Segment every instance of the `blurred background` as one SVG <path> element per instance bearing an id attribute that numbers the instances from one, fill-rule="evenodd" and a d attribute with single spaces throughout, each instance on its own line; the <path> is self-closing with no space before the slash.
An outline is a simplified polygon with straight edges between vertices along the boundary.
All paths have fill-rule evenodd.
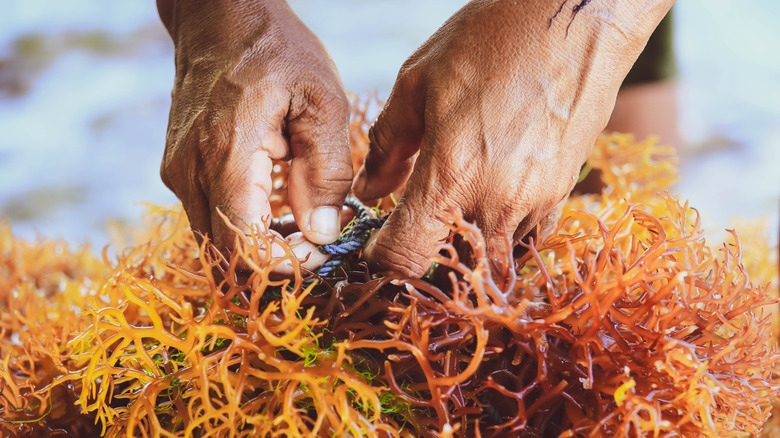
<path id="1" fill-rule="evenodd" d="M 120 0 L 73 0 L 66 2 L 29 0 L 5 3 L 0 18 L 0 215 L 9 220 L 16 235 L 33 238 L 38 235 L 63 238 L 74 243 L 90 242 L 99 248 L 109 242 L 105 224 L 110 219 L 133 224 L 144 210 L 139 202 L 168 203 L 177 201 L 158 178 L 174 75 L 172 43 L 158 19 L 154 1 Z M 675 192 L 700 210 L 707 232 L 723 231 L 737 218 L 767 218 L 769 237 L 777 242 L 780 181 L 780 2 L 773 0 L 729 1 L 685 0 L 675 6 L 674 45 L 676 53 L 679 139 L 677 145 L 682 154 L 681 177 Z M 339 68 L 346 88 L 354 92 L 377 91 L 381 97 L 389 93 L 399 66 L 464 0 L 290 0 L 291 6 L 324 42 Z"/>

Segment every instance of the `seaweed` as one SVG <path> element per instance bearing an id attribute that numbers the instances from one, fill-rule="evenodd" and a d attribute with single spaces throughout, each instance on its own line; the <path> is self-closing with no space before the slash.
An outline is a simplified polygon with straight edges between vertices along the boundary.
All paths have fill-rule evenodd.
<path id="1" fill-rule="evenodd" d="M 95 258 L 89 248 L 71 250 L 63 243 L 42 241 L 29 244 L 14 238 L 6 226 L 0 235 L 0 432 L 13 436 L 241 437 L 246 436 L 526 436 L 530 437 L 641 436 L 744 436 L 760 434 L 780 390 L 776 372 L 778 357 L 773 330 L 774 291 L 769 287 L 768 247 L 752 246 L 744 253 L 736 231 L 724 245 L 709 246 L 696 211 L 666 192 L 676 176 L 672 151 L 649 140 L 638 142 L 628 135 L 601 136 L 587 165 L 599 170 L 606 188 L 599 194 L 571 197 L 553 235 L 513 242 L 511 234 L 489 242 L 455 210 L 442 219 L 452 232 L 423 280 L 376 275 L 353 253 L 333 277 L 324 278 L 302 269 L 288 247 L 285 257 L 273 258 L 266 249 L 276 237 L 258 228 L 245 235 L 238 232 L 234 251 L 221 253 L 208 239 L 195 240 L 180 207 L 151 207 L 141 237 L 114 257 Z M 352 124 L 353 164 L 358 168 L 367 147 L 368 108 L 379 103 L 356 99 Z M 286 213 L 286 163 L 277 163 L 272 203 L 276 215 Z M 295 267 L 292 278 L 276 278 L 270 270 L 288 260 Z M 387 196 L 378 207 L 386 211 L 394 201 Z"/>

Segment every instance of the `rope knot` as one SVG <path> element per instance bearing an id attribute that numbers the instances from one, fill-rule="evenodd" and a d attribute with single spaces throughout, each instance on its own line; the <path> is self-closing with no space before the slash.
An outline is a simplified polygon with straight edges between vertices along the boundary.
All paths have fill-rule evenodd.
<path id="1" fill-rule="evenodd" d="M 387 218 L 374 218 L 370 213 L 370 209 L 363 204 L 356 198 L 352 196 L 348 196 L 345 201 L 345 205 L 349 206 L 356 214 L 352 221 L 342 231 L 339 237 L 334 243 L 318 246 L 321 253 L 333 256 L 317 270 L 316 274 L 322 277 L 330 277 L 345 261 L 347 256 L 361 250 L 366 243 L 372 231 L 381 227 Z"/>

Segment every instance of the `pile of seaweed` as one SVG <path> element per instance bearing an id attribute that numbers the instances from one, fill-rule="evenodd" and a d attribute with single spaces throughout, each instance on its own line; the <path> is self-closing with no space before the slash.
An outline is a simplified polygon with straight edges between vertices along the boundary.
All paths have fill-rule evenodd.
<path id="1" fill-rule="evenodd" d="M 695 210 L 664 192 L 676 177 L 672 151 L 651 141 L 637 142 L 625 134 L 601 137 L 587 166 L 599 170 L 605 187 L 601 194 L 571 197 L 555 232 L 546 239 L 484 241 L 479 230 L 454 212 L 446 219 L 452 234 L 423 280 L 376 276 L 356 256 L 326 280 L 301 269 L 288 247 L 286 257 L 274 259 L 264 251 L 275 237 L 261 230 L 242 237 L 232 253 L 219 252 L 208 240 L 197 243 L 180 208 L 149 207 L 146 229 L 118 256 L 97 258 L 87 249 L 71 250 L 62 242 L 40 241 L 30 244 L 13 237 L 7 227 L 0 229 L 0 433 L 4 436 L 242 437 L 247 436 L 497 436 L 558 437 L 603 436 L 747 436 L 760 433 L 780 392 L 771 306 L 776 304 L 765 278 L 749 279 L 748 269 L 773 273 L 768 246 L 747 258 L 736 234 L 720 247 L 708 247 Z M 352 123 L 353 158 L 357 167 L 366 149 L 367 101 L 356 102 Z M 279 193 L 272 198 L 276 215 L 286 212 L 284 164 L 275 167 Z M 289 259 L 296 269 L 293 278 L 276 279 L 270 270 Z"/>

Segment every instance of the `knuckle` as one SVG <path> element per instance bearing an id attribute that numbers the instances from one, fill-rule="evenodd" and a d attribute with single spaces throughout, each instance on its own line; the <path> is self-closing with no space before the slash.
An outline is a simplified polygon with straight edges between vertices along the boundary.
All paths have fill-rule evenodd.
<path id="1" fill-rule="evenodd" d="M 290 106 L 288 118 L 292 120 L 300 118 L 306 118 L 322 124 L 328 124 L 333 122 L 344 123 L 348 120 L 350 103 L 345 91 L 339 80 L 315 79 L 308 78 L 300 81 L 294 86 L 291 95 Z"/>
<path id="2" fill-rule="evenodd" d="M 173 183 L 173 182 L 169 168 L 170 165 L 164 160 L 160 167 L 160 176 L 162 181 L 167 188 L 172 191 L 178 196 L 178 194 Z"/>
<path id="3" fill-rule="evenodd" d="M 416 63 L 410 60 L 406 60 L 399 70 L 393 90 L 392 89 L 393 94 L 402 94 L 409 91 L 411 87 L 411 84 L 415 82 L 416 72 Z"/>
<path id="4" fill-rule="evenodd" d="M 414 102 L 422 102 L 424 95 L 423 91 L 424 85 L 422 79 L 421 70 L 416 64 L 411 61 L 407 61 L 401 68 L 392 89 L 382 113 L 385 114 L 392 111 L 408 113 L 410 111 L 416 111 L 415 104 L 409 105 Z"/>
<path id="5" fill-rule="evenodd" d="M 403 63 L 398 73 L 393 91 L 393 93 L 399 92 L 402 93 L 412 91 L 415 87 L 423 73 L 425 64 L 424 57 L 418 54 L 414 54 Z"/>
<path id="6" fill-rule="evenodd" d="M 186 167 L 186 163 L 182 161 L 180 153 L 174 148 L 170 147 L 166 147 L 166 151 L 160 166 L 160 176 L 164 184 L 180 198 L 182 197 L 182 180 L 184 179 L 182 173 Z"/>
<path id="7" fill-rule="evenodd" d="M 312 145 L 305 157 L 310 167 L 319 171 L 341 175 L 348 178 L 351 174 L 352 164 L 349 145 L 341 142 L 333 141 L 327 141 Z"/>
<path id="8" fill-rule="evenodd" d="M 379 266 L 384 270 L 388 270 L 409 277 L 418 277 L 425 273 L 430 264 L 430 255 L 419 252 L 419 247 L 406 239 L 399 239 L 400 236 L 388 236 L 386 231 L 381 231 L 370 252 L 367 256 L 369 262 Z"/>
<path id="9" fill-rule="evenodd" d="M 345 95 L 323 95 L 318 95 L 298 98 L 302 103 L 292 105 L 287 121 L 287 127 L 291 144 L 293 155 L 311 156 L 316 161 L 329 163 L 334 162 L 351 164 L 349 157 L 350 152 L 349 133 L 349 106 Z M 295 110 L 294 106 L 300 107 Z"/>
<path id="10" fill-rule="evenodd" d="M 341 166 L 329 166 L 325 167 L 321 167 L 313 170 L 312 180 L 313 182 L 317 181 L 321 184 L 326 184 L 329 186 L 341 184 L 350 185 L 352 180 L 352 169 Z"/>
<path id="11" fill-rule="evenodd" d="M 315 93 L 313 97 L 315 106 L 320 107 L 324 107 L 332 111 L 335 110 L 346 115 L 348 115 L 350 103 L 345 91 L 340 85 L 325 84 L 318 87 L 319 93 Z"/>
<path id="12" fill-rule="evenodd" d="M 418 64 L 416 59 L 414 57 L 410 57 L 403 63 L 399 71 L 397 78 L 396 83 L 402 83 L 408 80 L 409 77 L 412 76 L 416 66 Z"/>
<path id="13" fill-rule="evenodd" d="M 431 204 L 427 201 L 409 203 L 409 199 L 403 198 L 399 203 L 377 236 L 371 247 L 368 255 L 369 261 L 387 270 L 393 271 L 407 276 L 418 277 L 425 273 L 431 263 L 431 258 L 435 254 L 439 244 L 443 242 L 449 232 L 437 217 L 442 211 L 442 206 Z"/>
<path id="14" fill-rule="evenodd" d="M 369 136 L 370 154 L 372 155 L 371 159 L 384 161 L 382 160 L 389 158 L 390 146 L 392 140 L 391 138 L 390 131 L 387 127 L 387 123 L 383 120 L 379 120 L 370 127 L 368 135 Z"/>
<path id="15" fill-rule="evenodd" d="M 336 193 L 340 195 L 348 192 L 351 186 L 352 180 L 352 172 L 351 168 L 347 169 L 339 167 L 329 167 L 323 168 L 317 168 L 312 171 L 312 176 L 309 180 L 309 184 L 310 188 L 326 193 Z"/>
<path id="16" fill-rule="evenodd" d="M 294 164 L 296 168 L 296 173 L 302 176 L 310 187 L 324 191 L 329 191 L 336 190 L 346 192 L 351 185 L 353 176 L 353 170 L 350 156 L 339 148 L 318 148 L 309 152 L 301 168 Z"/>

